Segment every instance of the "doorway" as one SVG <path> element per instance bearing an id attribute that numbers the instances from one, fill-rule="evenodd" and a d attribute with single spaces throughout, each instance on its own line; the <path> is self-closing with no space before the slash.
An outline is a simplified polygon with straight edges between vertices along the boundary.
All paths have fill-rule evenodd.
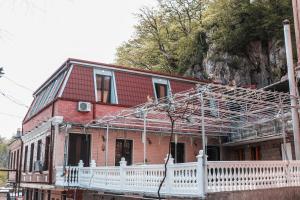
<path id="1" fill-rule="evenodd" d="M 127 165 L 132 165 L 132 150 L 133 142 L 132 140 L 122 139 L 116 139 L 115 157 L 115 166 L 119 166 L 120 164 L 121 158 L 124 157 L 127 162 Z"/>
<path id="2" fill-rule="evenodd" d="M 80 160 L 82 160 L 84 164 L 84 167 L 88 167 L 90 162 L 90 135 L 84 134 L 74 134 L 70 133 L 69 135 L 69 139 L 68 158 L 68 165 L 71 166 L 77 166 Z"/>
<path id="3" fill-rule="evenodd" d="M 174 163 L 184 163 L 184 156 L 185 152 L 184 143 L 179 143 L 175 144 L 173 141 L 171 144 L 171 154 L 174 158 Z"/>

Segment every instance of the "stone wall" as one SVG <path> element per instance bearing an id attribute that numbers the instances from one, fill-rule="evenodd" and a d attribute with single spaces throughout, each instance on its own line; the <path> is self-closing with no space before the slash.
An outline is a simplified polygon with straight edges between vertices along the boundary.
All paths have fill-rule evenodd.
<path id="1" fill-rule="evenodd" d="M 207 199 L 208 200 L 270 200 L 296 200 L 300 199 L 300 187 L 292 187 L 288 188 L 279 188 L 271 189 L 257 190 L 249 191 L 229 192 L 224 192 L 208 194 Z"/>

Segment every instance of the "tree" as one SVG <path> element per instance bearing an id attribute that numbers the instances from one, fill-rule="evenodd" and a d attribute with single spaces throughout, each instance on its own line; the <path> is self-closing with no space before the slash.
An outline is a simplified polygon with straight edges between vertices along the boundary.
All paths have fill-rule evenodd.
<path id="1" fill-rule="evenodd" d="M 0 67 L 0 79 L 4 74 L 3 69 L 4 68 Z"/>
<path id="2" fill-rule="evenodd" d="M 257 84 L 254 75 L 260 73 L 263 67 L 267 71 L 268 75 L 268 79 L 272 82 L 278 75 L 279 79 L 283 74 L 274 74 L 274 67 L 270 61 L 270 49 L 276 47 L 283 47 L 283 29 L 282 22 L 284 19 L 288 19 L 292 20 L 292 8 L 290 0 L 277 0 L 273 1 L 269 0 L 257 0 L 252 3 L 248 0 L 219 0 L 217 1 L 212 1 L 208 7 L 205 14 L 205 28 L 208 32 L 209 43 L 213 45 L 214 56 L 216 60 L 226 54 L 234 58 L 233 62 L 230 61 L 230 68 L 234 70 L 241 70 L 242 62 L 234 62 L 242 59 L 247 61 L 247 67 L 250 72 L 250 79 L 252 84 Z"/>
<path id="3" fill-rule="evenodd" d="M 290 0 L 257 0 L 252 3 L 248 0 L 160 0 L 158 6 L 155 8 L 144 7 L 137 15 L 139 21 L 135 28 L 135 35 L 128 41 L 122 44 L 117 50 L 117 57 L 116 61 L 118 64 L 163 71 L 171 73 L 194 76 L 196 72 L 201 72 L 200 78 L 206 78 L 206 74 L 203 65 L 203 60 L 216 60 L 223 59 L 222 62 L 229 66 L 229 71 L 234 72 L 244 66 L 250 71 L 250 76 L 257 73 L 263 68 L 272 76 L 274 70 L 269 57 L 269 51 L 272 46 L 282 46 L 282 40 L 283 36 L 282 23 L 283 19 L 288 19 L 292 20 L 292 8 Z M 251 82 L 255 82 L 254 77 L 250 77 Z"/>
<path id="4" fill-rule="evenodd" d="M 158 70 L 173 73 L 184 73 L 188 67 L 199 65 L 202 65 L 202 61 L 207 50 L 206 37 L 205 33 L 201 30 L 202 16 L 205 1 L 201 0 L 160 0 L 157 9 L 146 7 L 142 8 L 137 15 L 139 22 L 135 27 L 136 32 L 132 39 L 122 44 L 117 50 L 117 57 L 116 62 L 119 64 L 127 65 L 135 67 L 140 67 L 153 70 Z"/>

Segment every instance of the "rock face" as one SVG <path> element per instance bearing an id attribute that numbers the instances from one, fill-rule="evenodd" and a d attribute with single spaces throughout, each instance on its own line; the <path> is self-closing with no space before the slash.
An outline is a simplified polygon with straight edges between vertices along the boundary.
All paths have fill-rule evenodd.
<path id="1" fill-rule="evenodd" d="M 234 80 L 238 86 L 250 86 L 260 88 L 280 80 L 281 77 L 286 74 L 286 59 L 284 46 L 281 42 L 271 41 L 265 44 L 260 41 L 255 41 L 250 44 L 246 53 L 236 56 L 230 55 L 227 53 L 216 53 L 215 49 L 211 46 L 208 51 L 206 57 L 203 62 L 202 66 L 195 66 L 192 68 L 188 69 L 185 75 L 190 75 L 202 79 L 208 78 L 217 82 L 224 84 L 228 84 Z"/>

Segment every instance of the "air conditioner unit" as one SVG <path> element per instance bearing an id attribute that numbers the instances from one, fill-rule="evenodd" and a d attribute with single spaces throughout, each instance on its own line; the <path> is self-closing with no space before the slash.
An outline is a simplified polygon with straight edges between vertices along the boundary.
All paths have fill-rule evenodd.
<path id="1" fill-rule="evenodd" d="M 38 160 L 39 161 L 35 161 L 34 164 L 34 171 L 37 172 L 42 172 L 43 170 L 43 168 L 42 161 Z"/>
<path id="2" fill-rule="evenodd" d="M 83 112 L 90 112 L 91 110 L 91 103 L 87 102 L 78 102 L 78 111 Z"/>

